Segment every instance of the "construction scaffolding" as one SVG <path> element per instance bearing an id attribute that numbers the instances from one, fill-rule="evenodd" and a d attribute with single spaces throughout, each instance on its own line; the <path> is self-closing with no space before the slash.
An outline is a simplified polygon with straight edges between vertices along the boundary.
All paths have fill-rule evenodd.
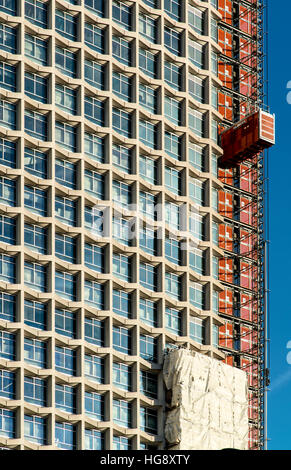
<path id="1" fill-rule="evenodd" d="M 219 330 L 219 346 L 226 355 L 225 363 L 247 371 L 248 376 L 249 394 L 249 449 L 266 449 L 265 421 L 266 409 L 265 395 L 269 377 L 266 348 L 267 291 L 266 268 L 267 263 L 265 209 L 266 187 L 266 172 L 264 152 L 259 149 L 253 153 L 237 160 L 233 159 L 227 169 L 223 164 L 219 169 L 219 178 L 224 184 L 224 188 L 219 193 L 219 212 L 224 218 L 224 223 L 219 226 L 219 246 L 225 251 L 225 256 L 219 262 L 219 279 L 225 287 L 219 298 L 219 312 L 225 323 Z M 223 51 L 219 60 L 219 77 L 223 84 L 218 95 L 219 112 L 224 116 L 223 124 L 220 129 L 221 132 L 260 110 L 264 109 L 264 2 L 260 0 L 218 0 L 218 7 L 222 17 L 218 32 L 219 44 Z"/>

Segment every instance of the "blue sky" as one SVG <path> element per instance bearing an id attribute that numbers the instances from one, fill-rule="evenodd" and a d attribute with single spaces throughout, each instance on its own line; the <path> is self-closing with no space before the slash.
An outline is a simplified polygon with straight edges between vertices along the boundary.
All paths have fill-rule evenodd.
<path id="1" fill-rule="evenodd" d="M 291 229 L 290 213 L 291 163 L 291 104 L 287 104 L 287 83 L 291 78 L 291 4 L 289 0 L 280 1 L 269 0 L 269 102 L 271 109 L 276 115 L 276 146 L 269 151 L 270 195 L 270 285 L 271 292 L 270 297 L 271 375 L 271 384 L 268 396 L 268 425 L 269 449 L 286 449 L 291 450 L 291 366 L 287 362 L 287 344 L 291 337 L 291 306 L 288 302 L 288 294 L 291 290 L 291 278 L 289 266 L 291 262 L 291 242 L 289 230 Z"/>

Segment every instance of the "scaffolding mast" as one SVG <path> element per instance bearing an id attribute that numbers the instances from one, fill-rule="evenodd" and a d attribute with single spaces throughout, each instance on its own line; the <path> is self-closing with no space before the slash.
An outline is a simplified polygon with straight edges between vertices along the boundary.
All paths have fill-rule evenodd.
<path id="1" fill-rule="evenodd" d="M 232 204 L 232 211 L 227 207 L 223 193 L 219 205 L 219 212 L 224 218 L 225 225 L 232 234 L 232 243 L 220 237 L 220 245 L 225 251 L 225 257 L 220 261 L 219 278 L 232 299 L 232 316 L 226 302 L 220 300 L 219 307 L 220 315 L 228 324 L 230 330 L 227 334 L 227 326 L 221 328 L 219 339 L 220 347 L 226 354 L 226 362 L 248 371 L 250 397 L 249 406 L 249 424 L 250 430 L 249 449 L 266 449 L 266 392 L 268 384 L 268 371 L 267 356 L 268 340 L 267 336 L 268 296 L 266 269 L 268 263 L 267 230 L 265 207 L 267 197 L 266 170 L 264 151 L 256 154 L 230 169 L 219 169 L 219 177 L 224 184 L 224 193 L 228 194 Z M 219 59 L 218 70 L 222 85 L 219 91 L 219 110 L 223 117 L 223 122 L 220 130 L 227 129 L 259 109 L 269 110 L 264 104 L 265 94 L 264 69 L 265 56 L 264 41 L 264 12 L 266 7 L 263 0 L 218 0 L 218 8 L 223 17 L 218 26 L 218 38 L 223 51 Z M 231 273 L 226 273 L 226 266 L 230 267 Z M 246 308 L 250 313 L 248 319 L 245 313 Z M 245 243 L 250 246 L 245 250 Z M 249 348 L 244 345 L 249 343 Z"/>

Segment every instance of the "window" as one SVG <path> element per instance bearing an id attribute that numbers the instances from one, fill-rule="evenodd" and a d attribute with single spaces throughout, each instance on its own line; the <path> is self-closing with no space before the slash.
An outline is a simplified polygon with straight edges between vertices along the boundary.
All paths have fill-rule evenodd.
<path id="1" fill-rule="evenodd" d="M 16 0 L 1 0 L 0 4 L 0 8 L 3 12 L 16 16 L 17 11 L 17 7 Z"/>
<path id="2" fill-rule="evenodd" d="M 144 144 L 148 146 L 153 149 L 157 149 L 157 132 L 158 126 L 148 121 L 139 120 L 139 140 Z"/>
<path id="3" fill-rule="evenodd" d="M 156 409 L 152 409 L 147 407 L 140 406 L 140 429 L 150 434 L 157 434 L 158 432 L 158 414 Z"/>
<path id="4" fill-rule="evenodd" d="M 99 126 L 104 126 L 105 124 L 105 102 L 95 98 L 87 96 L 85 96 L 84 105 L 84 116 L 91 122 Z"/>
<path id="5" fill-rule="evenodd" d="M 132 28 L 132 7 L 122 2 L 117 1 L 113 1 L 112 4 L 112 16 L 113 20 L 127 30 L 131 30 Z"/>
<path id="6" fill-rule="evenodd" d="M 43 368 L 47 368 L 47 345 L 45 341 L 41 341 L 34 339 L 24 338 L 24 360 L 28 363 L 37 367 Z"/>
<path id="7" fill-rule="evenodd" d="M 119 315 L 123 316 L 127 318 L 131 318 L 131 295 L 129 292 L 113 289 L 113 312 Z"/>
<path id="8" fill-rule="evenodd" d="M 72 41 L 76 41 L 77 39 L 77 17 L 70 14 L 64 11 L 56 9 L 55 16 L 55 29 L 59 34 L 60 32 L 61 36 L 66 38 Z"/>
<path id="9" fill-rule="evenodd" d="M 48 156 L 46 153 L 38 151 L 25 146 L 24 155 L 24 166 L 25 170 L 34 175 L 41 178 L 46 179 L 47 177 L 47 166 Z"/>
<path id="10" fill-rule="evenodd" d="M 164 27 L 164 44 L 167 49 L 173 54 L 179 56 L 180 56 L 182 51 L 181 44 L 181 38 L 182 40 L 181 33 L 173 29 L 168 27 Z"/>
<path id="11" fill-rule="evenodd" d="M 87 169 L 85 169 L 84 186 L 84 188 L 89 194 L 98 199 L 104 199 L 104 175 L 99 173 L 98 172 Z"/>
<path id="12" fill-rule="evenodd" d="M 144 250 L 145 252 L 155 256 L 157 251 L 156 246 L 157 245 L 156 240 L 156 234 L 155 230 L 149 228 L 143 227 L 140 229 L 139 238 L 139 244 L 140 248 Z"/>
<path id="13" fill-rule="evenodd" d="M 48 4 L 38 0 L 25 0 L 25 18 L 26 18 L 32 23 L 42 28 L 47 28 L 47 12 Z"/>
<path id="14" fill-rule="evenodd" d="M 182 67 L 175 64 L 171 62 L 165 61 L 164 62 L 164 79 L 167 84 L 173 88 L 177 90 L 181 91 L 182 85 Z"/>
<path id="15" fill-rule="evenodd" d="M 117 108 L 112 108 L 112 126 L 115 131 L 120 134 L 126 137 L 131 138 L 132 136 L 132 116 L 130 112 L 122 111 L 121 109 Z"/>
<path id="16" fill-rule="evenodd" d="M 89 392 L 85 391 L 85 414 L 91 418 L 96 419 L 94 420 L 103 421 L 104 419 L 104 395 L 99 394 L 94 392 Z"/>
<path id="17" fill-rule="evenodd" d="M 132 376 L 131 367 L 125 364 L 121 363 L 113 363 L 113 383 L 116 387 L 127 391 L 131 391 L 132 383 Z"/>
<path id="18" fill-rule="evenodd" d="M 211 51 L 211 71 L 216 75 L 218 75 L 218 54 L 213 51 Z"/>
<path id="19" fill-rule="evenodd" d="M 214 222 L 212 222 L 212 241 L 217 247 L 219 243 L 219 228 L 218 223 Z"/>
<path id="20" fill-rule="evenodd" d="M 86 155 L 93 160 L 94 160 L 100 163 L 104 163 L 105 157 L 105 146 L 104 139 L 94 134 L 85 133 L 84 138 L 84 149 L 85 155 Z"/>
<path id="21" fill-rule="evenodd" d="M 218 23 L 216 19 L 212 18 L 211 19 L 211 38 L 216 42 L 218 42 Z"/>
<path id="22" fill-rule="evenodd" d="M 152 184 L 157 184 L 157 161 L 149 157 L 144 155 L 140 155 L 139 160 L 139 173 L 143 178 L 144 179 Z"/>
<path id="23" fill-rule="evenodd" d="M 85 429 L 85 449 L 88 450 L 104 450 L 105 446 L 105 439 L 103 433 L 94 429 Z"/>
<path id="24" fill-rule="evenodd" d="M 48 44 L 46 40 L 38 38 L 38 37 L 26 34 L 25 37 L 25 56 L 29 58 L 33 61 L 39 64 L 44 66 L 48 65 Z"/>
<path id="25" fill-rule="evenodd" d="M 57 447 L 67 450 L 75 450 L 76 448 L 76 425 L 58 422 L 56 422 L 55 425 L 55 443 Z"/>
<path id="26" fill-rule="evenodd" d="M 131 205 L 132 194 L 132 190 L 130 185 L 123 183 L 122 182 L 113 180 L 112 185 L 112 199 L 114 203 L 127 209 L 129 209 L 130 203 Z"/>
<path id="27" fill-rule="evenodd" d="M 204 206 L 204 183 L 201 181 L 195 178 L 189 177 L 189 195 L 192 200 L 200 206 Z"/>
<path id="28" fill-rule="evenodd" d="M 182 142 L 181 137 L 175 134 L 168 131 L 165 131 L 164 136 L 165 134 L 165 152 L 171 157 L 177 160 L 181 160 L 182 152 Z"/>
<path id="29" fill-rule="evenodd" d="M 218 88 L 214 86 L 212 86 L 211 91 L 211 103 L 214 109 L 218 110 Z"/>
<path id="30" fill-rule="evenodd" d="M 37 328 L 41 330 L 45 330 L 47 323 L 47 305 L 44 303 L 33 301 L 28 300 L 24 300 L 24 323 L 32 327 Z"/>
<path id="31" fill-rule="evenodd" d="M 71 152 L 76 152 L 77 148 L 77 140 L 76 136 L 77 132 L 77 126 L 73 126 L 62 122 L 56 121 L 55 124 L 55 142 L 61 146 L 62 147 Z"/>
<path id="32" fill-rule="evenodd" d="M 76 387 L 56 384 L 55 387 L 55 404 L 56 408 L 71 414 L 75 414 L 76 412 Z"/>
<path id="33" fill-rule="evenodd" d="M 157 0 L 143 0 L 144 3 L 152 8 L 157 8 Z"/>
<path id="34" fill-rule="evenodd" d="M 67 49 L 65 49 L 61 48 L 57 46 L 55 48 L 55 65 L 58 70 L 65 75 L 69 76 L 73 78 L 76 78 L 77 68 L 77 58 L 76 53 L 73 52 Z"/>
<path id="35" fill-rule="evenodd" d="M 193 166 L 195 168 L 200 171 L 204 171 L 204 166 L 205 153 L 204 148 L 201 147 L 191 142 L 189 142 L 188 149 L 189 161 Z"/>
<path id="36" fill-rule="evenodd" d="M 55 88 L 55 102 L 56 106 L 57 106 L 64 111 L 73 115 L 77 114 L 76 113 L 77 105 L 77 95 L 76 90 L 73 89 L 62 85 L 57 84 Z"/>
<path id="37" fill-rule="evenodd" d="M 218 204 L 218 198 L 219 192 L 217 188 L 212 187 L 211 190 L 211 206 L 214 210 L 218 212 L 219 209 Z"/>
<path id="38" fill-rule="evenodd" d="M 204 309 L 204 290 L 203 285 L 194 282 L 190 282 L 189 291 L 189 295 L 190 303 L 195 307 L 199 309 Z"/>
<path id="39" fill-rule="evenodd" d="M 16 113 L 17 109 L 16 105 L 7 101 L 1 100 L 0 101 L 0 125 L 3 127 L 8 128 L 6 129 L 16 130 Z"/>
<path id="40" fill-rule="evenodd" d="M 63 223 L 70 226 L 76 226 L 76 220 L 77 202 L 73 200 L 56 196 L 55 199 L 55 210 L 56 218 L 62 222 Z"/>
<path id="41" fill-rule="evenodd" d="M 72 301 L 76 301 L 76 277 L 75 275 L 64 272 L 59 271 L 55 271 L 55 292 L 65 299 Z"/>
<path id="42" fill-rule="evenodd" d="M 157 303 L 154 302 L 148 299 L 140 298 L 139 307 L 139 312 L 140 320 L 149 325 L 153 327 L 157 327 L 158 325 L 158 320 Z"/>
<path id="43" fill-rule="evenodd" d="M 7 256 L 1 253 L 0 258 L 0 280 L 5 282 L 12 283 L 12 284 L 16 282 L 16 258 L 12 256 Z"/>
<path id="44" fill-rule="evenodd" d="M 218 156 L 213 153 L 212 152 L 211 159 L 211 174 L 216 178 L 218 178 Z"/>
<path id="45" fill-rule="evenodd" d="M 33 111 L 25 110 L 24 119 L 24 126 L 25 132 L 35 138 L 43 141 L 47 141 L 47 129 L 48 127 L 47 116 Z"/>
<path id="46" fill-rule="evenodd" d="M 189 78 L 188 85 L 190 95 L 196 100 L 201 103 L 205 102 L 204 101 L 204 80 L 192 74 L 189 74 Z"/>
<path id="47" fill-rule="evenodd" d="M 31 250 L 43 254 L 47 254 L 47 242 L 48 238 L 47 235 L 47 228 L 35 225 L 25 224 L 24 227 L 24 242 L 26 246 L 30 247 Z"/>
<path id="48" fill-rule="evenodd" d="M 2 215 L 0 215 L 0 241 L 13 245 L 17 244 L 16 243 L 16 219 Z"/>
<path id="49" fill-rule="evenodd" d="M 9 322 L 14 322 L 16 319 L 16 296 L 14 295 L 4 293 L 0 293 L 0 318 Z"/>
<path id="50" fill-rule="evenodd" d="M 169 190 L 175 194 L 180 195 L 181 193 L 181 172 L 171 167 L 165 166 L 165 187 Z"/>
<path id="51" fill-rule="evenodd" d="M 166 307 L 165 311 L 166 329 L 171 332 L 177 335 L 182 335 L 182 312 L 178 310 L 176 310 L 172 308 Z"/>
<path id="52" fill-rule="evenodd" d="M 16 420 L 15 412 L 4 408 L 0 408 L 0 436 L 7 438 L 15 438 Z"/>
<path id="53" fill-rule="evenodd" d="M 215 324 L 213 324 L 212 327 L 212 343 L 215 348 L 218 348 L 219 344 L 219 326 Z"/>
<path id="54" fill-rule="evenodd" d="M 104 383 L 105 372 L 104 363 L 104 359 L 98 356 L 85 354 L 85 362 L 84 366 L 85 372 L 85 377 L 95 382 L 100 383 Z"/>
<path id="55" fill-rule="evenodd" d="M 26 207 L 32 212 L 38 215 L 45 217 L 47 216 L 47 194 L 45 190 L 41 190 L 37 188 L 33 187 L 25 186 L 24 189 L 24 206 Z"/>
<path id="56" fill-rule="evenodd" d="M 10 206 L 15 206 L 16 190 L 15 180 L 14 182 L 12 179 L 12 181 L 7 178 L 1 177 L 0 178 L 0 203 Z"/>
<path id="57" fill-rule="evenodd" d="M 56 307 L 55 312 L 55 331 L 60 334 L 71 338 L 76 338 L 76 315 L 74 312 L 67 310 L 61 309 L 57 309 Z"/>
<path id="58" fill-rule="evenodd" d="M 188 126 L 191 131 L 196 135 L 199 137 L 204 137 L 204 114 L 198 111 L 199 110 L 194 110 L 193 108 L 189 108 L 188 115 Z"/>
<path id="59" fill-rule="evenodd" d="M 16 67 L 7 63 L 3 62 L 0 62 L 0 87 L 10 91 L 16 92 Z"/>
<path id="60" fill-rule="evenodd" d="M 85 280 L 84 299 L 85 302 L 97 309 L 102 310 L 104 307 L 104 285 L 94 281 Z"/>
<path id="61" fill-rule="evenodd" d="M 24 376 L 24 400 L 30 403 L 43 407 L 47 406 L 47 387 L 46 380 L 34 377 Z"/>
<path id="62" fill-rule="evenodd" d="M 117 36 L 113 36 L 112 41 L 112 54 L 115 59 L 127 66 L 132 66 L 132 44 L 130 41 Z"/>
<path id="63" fill-rule="evenodd" d="M 149 16 L 144 14 L 140 14 L 139 17 L 139 33 L 149 41 L 153 43 L 157 43 L 157 21 L 153 18 Z"/>
<path id="64" fill-rule="evenodd" d="M 150 193 L 144 192 L 145 191 L 140 191 L 140 209 L 141 213 L 150 218 L 153 220 L 156 220 L 156 205 L 157 199 L 156 201 L 156 196 Z"/>
<path id="65" fill-rule="evenodd" d="M 190 60 L 197 68 L 202 69 L 204 68 L 204 49 L 203 45 L 194 41 L 189 38 L 188 41 L 188 56 Z"/>
<path id="66" fill-rule="evenodd" d="M 104 249 L 101 247 L 97 245 L 92 245 L 88 243 L 85 243 L 85 265 L 91 269 L 92 269 L 98 272 L 103 272 L 104 270 Z"/>
<path id="67" fill-rule="evenodd" d="M 89 23 L 85 23 L 85 30 L 84 35 L 85 39 L 85 43 L 88 47 L 92 49 L 98 53 L 103 54 L 105 53 L 105 30 L 100 28 L 96 25 L 91 24 Z"/>
<path id="68" fill-rule="evenodd" d="M 193 247 L 192 247 L 190 252 L 189 250 L 189 264 L 190 268 L 194 270 L 197 274 L 203 275 L 204 273 L 204 255 L 203 251 L 197 248 Z"/>
<path id="69" fill-rule="evenodd" d="M 118 400 L 114 399 L 113 402 L 113 422 L 123 427 L 130 428 L 131 428 L 132 424 L 132 414 L 131 403 L 123 400 Z"/>
<path id="70" fill-rule="evenodd" d="M 152 78 L 158 78 L 157 73 L 157 61 L 158 55 L 151 52 L 147 50 L 139 48 L 139 69 L 145 73 L 147 75 Z"/>
<path id="71" fill-rule="evenodd" d="M 0 358 L 14 361 L 16 357 L 15 340 L 15 334 L 2 331 L 0 331 Z"/>
<path id="72" fill-rule="evenodd" d="M 154 114 L 157 112 L 157 90 L 154 89 L 148 86 L 141 84 L 140 83 L 139 90 L 139 102 L 141 106 L 142 106 L 151 113 Z"/>
<path id="73" fill-rule="evenodd" d="M 47 267 L 40 264 L 27 262 L 25 260 L 24 265 L 24 281 L 25 285 L 37 291 L 42 292 L 46 292 L 47 290 L 46 280 L 47 276 Z"/>
<path id="74" fill-rule="evenodd" d="M 56 158 L 55 161 L 55 180 L 59 182 L 62 185 L 68 187 L 72 189 L 76 189 L 76 164 L 70 162 L 65 160 L 61 160 Z"/>
<path id="75" fill-rule="evenodd" d="M 168 260 L 173 263 L 177 265 L 181 265 L 181 251 L 180 242 L 177 240 L 173 238 L 165 238 L 165 255 Z"/>
<path id="76" fill-rule="evenodd" d="M 211 139 L 212 139 L 214 143 L 218 144 L 219 140 L 219 130 L 218 121 L 217 121 L 214 119 L 212 119 L 211 122 Z"/>
<path id="77" fill-rule="evenodd" d="M 91 318 L 85 317 L 85 341 L 97 345 L 95 346 L 103 347 L 104 345 L 104 333 L 105 335 L 104 321 L 101 321 L 94 318 Z"/>
<path id="78" fill-rule="evenodd" d="M 212 311 L 216 314 L 220 313 L 219 312 L 219 295 L 218 291 L 214 290 L 212 292 Z"/>
<path id="79" fill-rule="evenodd" d="M 1 23 L 0 26 L 0 50 L 15 54 L 17 53 L 17 29 Z"/>
<path id="80" fill-rule="evenodd" d="M 140 263 L 140 270 L 139 277 L 140 285 L 150 290 L 155 291 L 157 290 L 157 274 L 155 266 L 153 266 L 149 264 L 144 263 Z"/>
<path id="81" fill-rule="evenodd" d="M 194 318 L 192 317 L 189 324 L 190 326 L 190 330 L 189 334 L 190 338 L 199 343 L 200 344 L 205 344 L 205 326 L 203 320 L 199 318 Z"/>
<path id="82" fill-rule="evenodd" d="M 76 374 L 76 351 L 69 348 L 56 346 L 55 349 L 55 366 L 56 370 L 65 374 L 75 376 Z"/>
<path id="83" fill-rule="evenodd" d="M 113 72 L 112 77 L 112 89 L 115 94 L 116 95 L 120 98 L 128 102 L 132 102 L 132 78 L 124 74 L 119 73 L 117 72 Z"/>
<path id="84" fill-rule="evenodd" d="M 166 201 L 165 204 L 165 221 L 169 226 L 170 227 L 176 230 L 180 230 L 180 206 L 176 204 Z"/>
<path id="85" fill-rule="evenodd" d="M 0 396 L 6 398 L 11 399 L 15 399 L 15 373 L 1 369 L 0 372 Z"/>
<path id="86" fill-rule="evenodd" d="M 122 146 L 115 144 L 113 144 L 112 149 L 112 162 L 114 166 L 127 173 L 131 173 L 132 163 L 132 151 L 130 148 Z"/>
<path id="87" fill-rule="evenodd" d="M 131 330 L 121 327 L 113 326 L 113 349 L 122 353 L 129 355 L 131 354 L 131 336 L 132 338 Z"/>
<path id="88" fill-rule="evenodd" d="M 181 300 L 181 293 L 182 295 L 181 288 L 181 277 L 175 274 L 166 271 L 165 276 L 165 293 L 169 295 L 171 297 L 177 300 Z"/>
<path id="89" fill-rule="evenodd" d="M 164 0 L 164 9 L 168 15 L 176 21 L 181 21 L 181 0 Z"/>
<path id="90" fill-rule="evenodd" d="M 31 98 L 38 101 L 42 103 L 48 103 L 48 79 L 44 77 L 29 72 L 25 72 L 25 94 Z"/>
<path id="91" fill-rule="evenodd" d="M 24 415 L 24 438 L 31 442 L 35 443 L 39 445 L 46 445 L 46 429 L 47 427 L 46 422 L 46 418 L 35 416 L 28 415 Z"/>
<path id="92" fill-rule="evenodd" d="M 141 370 L 140 373 L 140 392 L 149 397 L 149 398 L 156 399 L 158 396 L 158 379 L 157 375 L 150 372 L 145 371 Z"/>
<path id="93" fill-rule="evenodd" d="M 157 338 L 151 336 L 145 335 L 140 335 L 140 356 L 144 359 L 151 362 L 156 362 L 157 360 Z"/>
<path id="94" fill-rule="evenodd" d="M 103 225 L 105 214 L 105 209 L 104 211 L 100 210 L 97 209 L 98 206 L 92 206 L 94 207 L 86 206 L 85 205 L 84 216 L 84 222 L 85 228 L 94 233 L 96 237 L 100 237 L 104 236 L 104 229 Z"/>
<path id="95" fill-rule="evenodd" d="M 85 7 L 97 14 L 98 16 L 103 17 L 104 15 L 104 0 L 85 0 Z"/>
<path id="96" fill-rule="evenodd" d="M 131 270 L 132 258 L 128 256 L 120 254 L 113 254 L 112 261 L 112 269 L 113 275 L 126 282 L 132 282 L 132 268 Z"/>
<path id="97" fill-rule="evenodd" d="M 131 439 L 125 437 L 119 436 L 113 436 L 113 450 L 131 450 L 132 448 Z"/>
<path id="98" fill-rule="evenodd" d="M 132 232 L 132 228 L 134 231 L 135 225 L 134 227 L 135 219 L 128 220 L 120 217 L 113 217 L 112 222 L 112 237 L 121 243 L 131 247 L 132 243 L 132 239 L 134 235 L 134 232 Z"/>
<path id="99" fill-rule="evenodd" d="M 193 213 L 192 212 L 189 221 L 189 227 L 190 233 L 194 239 L 203 240 L 204 240 L 204 221 L 203 217 L 199 214 Z"/>
<path id="100" fill-rule="evenodd" d="M 15 142 L 11 142 L 5 139 L 0 138 L 0 164 L 3 165 L 7 166 L 11 168 L 15 168 L 16 166 L 16 144 Z"/>
<path id="101" fill-rule="evenodd" d="M 193 28 L 195 32 L 201 35 L 205 34 L 204 33 L 204 23 L 203 12 L 197 8 L 193 7 L 192 5 L 188 5 L 188 21 L 189 25 Z"/>
<path id="102" fill-rule="evenodd" d="M 105 86 L 105 66 L 102 65 L 97 62 L 90 60 L 85 59 L 84 64 L 84 75 L 85 81 L 94 87 L 100 90 L 104 90 Z"/>

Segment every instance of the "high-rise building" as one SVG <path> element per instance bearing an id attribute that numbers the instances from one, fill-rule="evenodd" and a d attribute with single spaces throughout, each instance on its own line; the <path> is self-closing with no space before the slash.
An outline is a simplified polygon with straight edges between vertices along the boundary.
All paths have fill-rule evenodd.
<path id="1" fill-rule="evenodd" d="M 265 292 L 264 266 L 263 155 L 258 151 L 238 165 L 219 168 L 223 151 L 219 144 L 219 133 L 263 106 L 262 58 L 263 52 L 262 0 L 0 0 L 0 365 L 0 444 L 1 448 L 32 449 L 165 449 L 164 430 L 165 395 L 162 370 L 164 350 L 182 345 L 248 371 L 250 391 L 250 448 L 263 448 L 264 437 L 265 340 L 264 336 Z"/>

